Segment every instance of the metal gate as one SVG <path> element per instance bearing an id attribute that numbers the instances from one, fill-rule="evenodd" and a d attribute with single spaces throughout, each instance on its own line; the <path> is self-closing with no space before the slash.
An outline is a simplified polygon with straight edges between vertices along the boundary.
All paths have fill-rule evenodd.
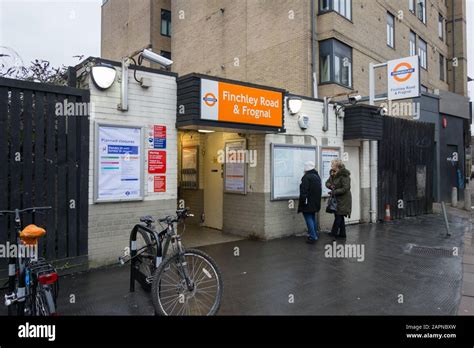
<path id="1" fill-rule="evenodd" d="M 70 87 L 36 83 L 10 79 L 0 78 L 0 210 L 10 210 L 35 206 L 52 206 L 53 210 L 44 215 L 37 215 L 34 223 L 47 229 L 47 235 L 41 239 L 39 245 L 39 254 L 49 260 L 61 260 L 68 263 L 73 263 L 88 254 L 88 180 L 89 158 L 89 117 L 88 113 L 89 91 Z M 0 217 L 0 243 L 4 245 L 13 240 L 10 217 Z M 31 216 L 23 215 L 23 226 L 33 222 Z M 6 269 L 6 260 L 0 258 L 0 270 Z"/>
<path id="2" fill-rule="evenodd" d="M 379 144 L 378 161 L 378 218 L 383 220 L 385 212 L 385 205 L 389 204 L 391 208 L 391 216 L 395 219 L 432 213 L 433 195 L 433 180 L 435 167 L 434 148 L 434 134 L 435 128 L 434 124 L 420 122 L 387 116 L 383 118 L 383 137 Z"/>

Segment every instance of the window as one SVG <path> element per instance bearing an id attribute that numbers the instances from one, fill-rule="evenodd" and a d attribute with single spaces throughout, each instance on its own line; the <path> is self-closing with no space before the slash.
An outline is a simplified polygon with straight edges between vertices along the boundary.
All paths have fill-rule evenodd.
<path id="1" fill-rule="evenodd" d="M 416 54 L 416 34 L 412 31 L 410 31 L 409 36 L 409 55 L 411 56 L 415 56 Z"/>
<path id="2" fill-rule="evenodd" d="M 325 55 L 327 56 L 321 56 L 321 82 L 324 83 L 329 82 L 331 81 L 330 72 L 330 68 L 331 56 L 329 55 Z"/>
<path id="3" fill-rule="evenodd" d="M 320 10 L 321 12 L 330 11 L 330 5 L 331 1 L 329 0 L 320 0 Z"/>
<path id="4" fill-rule="evenodd" d="M 352 19 L 352 0 L 321 0 L 319 1 L 320 7 L 320 12 L 322 13 L 327 12 L 334 11 L 345 17 L 350 20 Z"/>
<path id="5" fill-rule="evenodd" d="M 335 39 L 331 39 L 320 42 L 320 83 L 336 83 L 349 88 L 352 88 L 352 48 Z"/>
<path id="6" fill-rule="evenodd" d="M 415 13 L 416 1 L 417 0 L 409 0 L 409 8 L 410 12 Z"/>
<path id="7" fill-rule="evenodd" d="M 446 74 L 446 70 L 445 57 L 441 54 L 439 54 L 439 62 L 440 76 L 440 80 L 445 81 Z"/>
<path id="8" fill-rule="evenodd" d="M 423 40 L 420 37 L 419 40 L 418 54 L 420 58 L 420 64 L 422 68 L 427 69 L 427 43 Z"/>
<path id="9" fill-rule="evenodd" d="M 426 0 L 416 0 L 417 2 L 417 15 L 420 21 L 421 21 L 424 23 L 426 23 Z"/>
<path id="10" fill-rule="evenodd" d="M 392 48 L 393 48 L 395 47 L 394 36 L 395 27 L 394 29 L 395 22 L 395 19 L 393 15 L 387 12 L 387 45 Z"/>
<path id="11" fill-rule="evenodd" d="M 171 60 L 171 52 L 161 50 L 160 55 L 166 58 Z"/>
<path id="12" fill-rule="evenodd" d="M 442 15 L 440 14 L 439 13 L 438 24 L 438 34 L 439 38 L 443 40 L 444 38 L 444 19 Z"/>
<path id="13" fill-rule="evenodd" d="M 162 8 L 161 13 L 161 35 L 167 36 L 170 37 L 171 35 L 171 12 L 167 10 L 163 10 Z"/>

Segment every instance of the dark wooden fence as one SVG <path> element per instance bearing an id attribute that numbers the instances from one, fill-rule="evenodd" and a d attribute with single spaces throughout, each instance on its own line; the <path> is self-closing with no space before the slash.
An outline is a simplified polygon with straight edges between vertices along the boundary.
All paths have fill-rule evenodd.
<path id="1" fill-rule="evenodd" d="M 383 124 L 383 139 L 379 142 L 378 161 L 378 219 L 384 218 L 386 204 L 390 205 L 392 218 L 397 219 L 431 213 L 433 201 L 433 178 L 435 159 L 435 151 L 434 140 L 435 128 L 434 124 L 413 121 L 390 117 L 384 117 Z"/>
<path id="2" fill-rule="evenodd" d="M 0 78 L 0 210 L 10 210 L 35 206 L 52 206 L 53 210 L 45 215 L 37 215 L 34 223 L 46 228 L 48 234 L 40 241 L 39 248 L 40 254 L 50 260 L 69 260 L 88 254 L 88 181 L 89 147 L 89 119 L 88 114 L 77 115 L 77 111 L 86 111 L 89 100 L 89 91 L 69 87 L 57 86 Z M 0 217 L 0 243 L 14 240 L 12 233 L 12 218 Z M 64 103 L 65 99 L 69 106 L 83 106 L 69 108 L 69 116 L 61 116 L 56 114 L 57 103 Z M 33 222 L 31 216 L 25 214 L 22 221 L 24 226 Z M 5 260 L 0 260 L 0 269 L 5 267 Z"/>

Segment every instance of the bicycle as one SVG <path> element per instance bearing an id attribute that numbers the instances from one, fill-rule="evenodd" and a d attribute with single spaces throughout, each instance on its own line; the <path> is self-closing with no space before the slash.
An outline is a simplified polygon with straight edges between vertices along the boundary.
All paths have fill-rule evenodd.
<path id="1" fill-rule="evenodd" d="M 159 315 L 214 315 L 219 311 L 223 288 L 222 276 L 216 263 L 208 254 L 196 249 L 185 249 L 181 241 L 181 237 L 175 228 L 174 224 L 184 223 L 185 219 L 192 216 L 188 208 L 178 210 L 175 216 L 169 216 L 158 220 L 159 224 L 166 223 L 166 227 L 159 234 L 154 226 L 155 220 L 151 215 L 140 218 L 141 224 L 135 226 L 131 234 L 131 252 L 129 256 L 119 258 L 121 265 L 131 260 L 131 280 L 130 289 L 134 292 L 134 282 L 139 281 L 145 289 L 150 285 L 155 313 Z"/>
<path id="2" fill-rule="evenodd" d="M 56 315 L 56 302 L 59 289 L 58 278 L 58 274 L 52 265 L 46 262 L 45 258 L 38 258 L 37 251 L 37 247 L 38 239 L 42 237 L 46 234 L 46 230 L 33 224 L 31 224 L 22 229 L 21 214 L 28 213 L 32 213 L 34 222 L 35 214 L 47 211 L 52 207 L 32 207 L 34 208 L 16 209 L 12 211 L 0 211 L 0 216 L 14 216 L 14 227 L 17 251 L 16 255 L 10 255 L 9 260 L 7 293 L 5 295 L 5 304 L 8 308 L 8 315 L 14 315 L 13 305 L 17 306 L 17 315 L 20 316 L 28 315 L 33 316 L 47 316 Z M 19 250 L 24 250 L 29 247 L 30 255 L 23 257 Z"/>

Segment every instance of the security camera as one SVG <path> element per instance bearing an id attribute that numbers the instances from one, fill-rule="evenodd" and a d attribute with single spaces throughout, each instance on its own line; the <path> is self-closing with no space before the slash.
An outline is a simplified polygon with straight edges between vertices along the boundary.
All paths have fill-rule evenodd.
<path id="1" fill-rule="evenodd" d="M 160 64 L 162 66 L 166 68 L 170 67 L 173 63 L 173 61 L 162 56 L 148 49 L 144 49 L 141 54 L 142 58 L 143 58 L 154 63 Z"/>
<path id="2" fill-rule="evenodd" d="M 379 112 L 380 116 L 387 116 L 388 114 L 388 108 L 385 106 L 379 108 Z"/>
<path id="3" fill-rule="evenodd" d="M 350 103 L 354 105 L 355 104 L 358 102 L 362 99 L 362 96 L 360 95 L 353 95 L 348 97 Z"/>

